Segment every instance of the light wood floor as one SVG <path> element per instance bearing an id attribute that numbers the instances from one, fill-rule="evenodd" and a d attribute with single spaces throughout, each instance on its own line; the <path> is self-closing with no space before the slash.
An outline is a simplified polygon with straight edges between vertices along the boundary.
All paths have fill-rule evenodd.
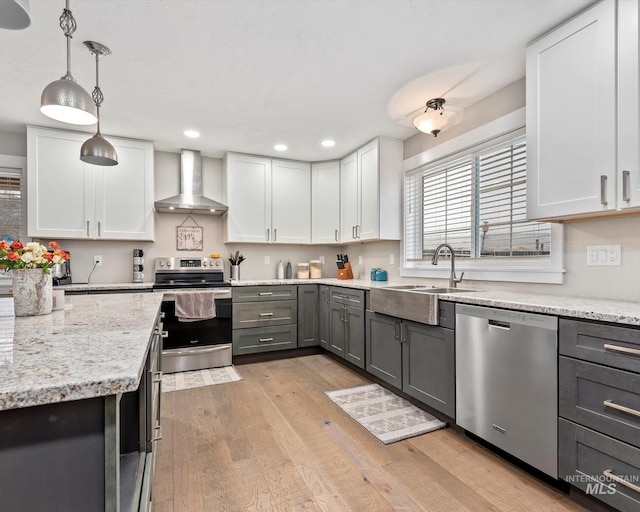
<path id="1" fill-rule="evenodd" d="M 367 384 L 367 380 L 322 354 L 299 358 L 237 366 L 243 381 L 163 394 L 162 399 L 163 438 L 159 443 L 154 490 L 154 512 L 247 511 L 323 511 L 328 512 L 437 511 L 584 511 L 565 496 L 451 429 L 445 429 L 385 446 L 344 413 L 323 394 L 327 391 Z"/>

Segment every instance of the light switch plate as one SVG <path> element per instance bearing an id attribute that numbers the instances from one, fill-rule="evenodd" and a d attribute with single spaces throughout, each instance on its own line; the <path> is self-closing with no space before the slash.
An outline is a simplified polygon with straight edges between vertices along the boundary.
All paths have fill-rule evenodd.
<path id="1" fill-rule="evenodd" d="M 363 258 L 361 254 L 359 257 L 358 255 L 358 264 L 362 265 L 363 263 Z"/>
<path id="2" fill-rule="evenodd" d="M 395 256 L 394 254 L 390 254 L 389 260 L 389 264 L 392 265 L 395 263 Z"/>
<path id="3" fill-rule="evenodd" d="M 601 246 L 587 246 L 587 266 L 621 266 L 621 245 L 603 245 Z"/>
<path id="4" fill-rule="evenodd" d="M 270 263 L 270 256 L 266 255 L 264 257 L 264 261 L 265 265 L 269 265 Z"/>

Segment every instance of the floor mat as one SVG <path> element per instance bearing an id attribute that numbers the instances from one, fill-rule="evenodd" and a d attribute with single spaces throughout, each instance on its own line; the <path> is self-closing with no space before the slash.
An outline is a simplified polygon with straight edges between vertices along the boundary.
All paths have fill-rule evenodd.
<path id="1" fill-rule="evenodd" d="M 242 376 L 237 371 L 234 366 L 227 366 L 225 367 L 166 374 L 162 376 L 162 392 L 170 392 L 212 385 L 221 384 L 242 380 Z"/>

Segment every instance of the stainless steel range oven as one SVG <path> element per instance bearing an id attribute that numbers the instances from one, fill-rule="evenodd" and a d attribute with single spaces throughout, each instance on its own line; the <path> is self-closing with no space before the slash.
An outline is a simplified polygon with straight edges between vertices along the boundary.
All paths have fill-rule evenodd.
<path id="1" fill-rule="evenodd" d="M 163 324 L 168 335 L 163 341 L 163 372 L 168 373 L 232 365 L 232 311 L 230 282 L 224 281 L 224 267 L 222 258 L 155 258 L 155 274 L 154 291 L 164 293 L 161 309 L 164 314 Z M 175 301 L 178 294 L 198 292 L 212 291 L 214 295 L 216 313 L 214 318 L 203 320 L 185 322 L 178 319 L 175 313 Z"/>

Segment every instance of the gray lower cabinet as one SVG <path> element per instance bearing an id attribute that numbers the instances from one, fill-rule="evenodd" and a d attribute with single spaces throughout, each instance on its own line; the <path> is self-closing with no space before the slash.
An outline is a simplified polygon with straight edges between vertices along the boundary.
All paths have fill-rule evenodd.
<path id="1" fill-rule="evenodd" d="M 298 314 L 297 285 L 275 285 L 273 286 L 260 286 L 234 287 L 232 291 L 233 310 L 232 315 L 232 339 L 233 355 L 239 355 L 273 351 L 294 348 L 298 347 Z"/>
<path id="2" fill-rule="evenodd" d="M 319 345 L 329 351 L 330 345 L 330 311 L 329 290 L 329 286 L 323 285 L 319 285 Z"/>
<path id="3" fill-rule="evenodd" d="M 451 417 L 455 417 L 455 347 L 453 330 L 437 326 L 430 326 L 410 321 L 402 320 L 367 310 L 366 349 L 367 359 L 366 370 L 418 400 Z"/>
<path id="4" fill-rule="evenodd" d="M 348 289 L 337 287 L 329 287 L 329 304 L 328 308 L 329 318 L 329 350 L 364 370 L 365 366 L 365 342 L 364 291 Z"/>
<path id="5" fill-rule="evenodd" d="M 559 326 L 559 477 L 584 492 L 622 511 L 640 511 L 640 357 L 640 329 L 620 326 L 612 326 L 593 322 L 561 319 Z"/>
<path id="6" fill-rule="evenodd" d="M 316 346 L 320 344 L 319 333 L 320 328 L 319 325 L 320 318 L 319 303 L 319 291 L 318 284 L 298 285 L 298 300 L 297 304 L 298 310 L 297 314 L 298 320 L 298 347 Z"/>

